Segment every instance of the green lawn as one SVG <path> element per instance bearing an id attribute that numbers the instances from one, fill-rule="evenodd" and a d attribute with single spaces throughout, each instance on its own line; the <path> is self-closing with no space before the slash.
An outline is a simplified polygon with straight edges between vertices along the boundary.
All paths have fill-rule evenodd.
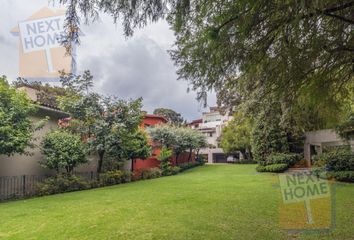
<path id="1" fill-rule="evenodd" d="M 117 239 L 121 240 L 134 239 L 263 239 L 354 239 L 354 184 L 341 184 L 337 185 L 336 204 L 336 226 L 331 233 L 290 234 L 279 228 L 279 189 L 276 185 L 276 176 L 269 174 L 256 174 L 254 165 L 209 165 L 191 170 L 176 176 L 144 181 L 104 188 L 0 204 L 0 239 Z"/>

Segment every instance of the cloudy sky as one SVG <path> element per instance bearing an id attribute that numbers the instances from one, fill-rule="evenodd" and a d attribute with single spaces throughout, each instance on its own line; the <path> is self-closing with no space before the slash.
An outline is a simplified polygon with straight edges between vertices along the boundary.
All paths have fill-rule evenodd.
<path id="1" fill-rule="evenodd" d="M 176 69 L 167 52 L 171 47 L 174 41 L 173 33 L 164 21 L 157 23 L 136 31 L 133 37 L 126 39 L 119 23 L 115 25 L 109 17 L 102 15 L 100 21 L 81 27 L 85 35 L 81 39 L 81 44 L 78 49 L 78 72 L 89 69 L 94 76 L 95 90 L 101 93 L 118 96 L 125 99 L 143 97 L 144 110 L 151 112 L 158 107 L 171 108 L 180 113 L 188 120 L 198 118 L 205 109 L 195 100 L 196 94 L 192 92 L 187 94 L 188 83 L 184 81 L 177 81 Z M 0 17 L 0 75 L 6 75 L 10 79 L 15 79 L 18 75 L 19 70 L 18 65 L 18 38 L 10 34 L 10 30 L 20 21 L 24 20 L 43 7 L 53 5 L 48 4 L 48 0 L 1 0 Z M 211 93 L 208 102 L 209 107 L 215 105 L 215 96 Z"/>

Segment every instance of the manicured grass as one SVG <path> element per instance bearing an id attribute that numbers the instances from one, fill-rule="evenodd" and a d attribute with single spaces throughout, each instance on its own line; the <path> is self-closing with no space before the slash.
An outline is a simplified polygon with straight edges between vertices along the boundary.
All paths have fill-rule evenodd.
<path id="1" fill-rule="evenodd" d="M 0 204 L 0 239 L 135 239 L 265 239 L 354 239 L 354 184 L 341 184 L 337 185 L 336 204 L 336 226 L 331 233 L 290 234 L 279 227 L 279 209 L 280 197 L 275 175 L 255 173 L 255 165 L 214 165 L 196 168 L 176 176 L 144 181 L 104 188 Z"/>

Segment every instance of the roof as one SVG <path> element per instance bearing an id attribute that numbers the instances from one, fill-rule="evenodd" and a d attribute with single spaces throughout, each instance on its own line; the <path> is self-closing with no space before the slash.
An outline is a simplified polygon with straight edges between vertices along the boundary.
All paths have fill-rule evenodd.
<path id="1" fill-rule="evenodd" d="M 25 85 L 16 89 L 23 92 L 27 95 L 29 99 L 41 109 L 54 112 L 57 113 L 63 114 L 65 116 L 69 116 L 69 114 L 63 111 L 54 104 L 53 102 L 55 102 L 55 98 L 53 96 L 53 99 L 42 99 L 42 96 L 39 94 L 42 92 L 30 86 Z"/>
<path id="2" fill-rule="evenodd" d="M 198 119 L 194 120 L 191 122 L 187 124 L 189 125 L 192 126 L 190 125 L 195 125 L 203 123 L 203 119 Z"/>
<path id="3" fill-rule="evenodd" d="M 168 122 L 168 120 L 164 117 L 159 115 L 151 114 L 146 114 L 145 113 L 144 118 L 157 118 L 163 120 L 164 122 Z"/>
<path id="4" fill-rule="evenodd" d="M 201 123 L 203 122 L 203 119 L 195 119 L 197 120 L 193 120 L 190 124 Z"/>

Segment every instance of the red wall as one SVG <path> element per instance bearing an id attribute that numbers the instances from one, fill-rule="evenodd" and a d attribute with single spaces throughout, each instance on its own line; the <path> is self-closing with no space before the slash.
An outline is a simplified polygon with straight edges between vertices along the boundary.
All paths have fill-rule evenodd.
<path id="1" fill-rule="evenodd" d="M 159 167 L 160 163 L 157 159 L 156 157 L 160 154 L 160 149 L 157 147 L 152 143 L 151 144 L 153 148 L 152 155 L 150 158 L 142 160 L 143 159 L 138 159 L 134 160 L 133 166 L 133 171 L 136 172 L 140 171 L 140 170 L 152 168 Z M 168 123 L 166 122 L 168 121 L 164 118 L 156 115 L 151 115 L 147 114 L 144 118 L 143 123 L 142 121 L 141 128 L 144 129 L 145 127 L 154 126 L 160 124 Z"/>
<path id="2" fill-rule="evenodd" d="M 158 168 L 160 165 L 160 161 L 157 160 L 156 156 L 153 156 L 150 158 L 143 160 L 140 159 L 134 160 L 134 172 L 138 172 L 144 169 L 154 168 Z M 187 163 L 188 161 L 189 156 L 189 152 L 187 152 L 180 154 L 180 156 L 178 158 L 178 164 L 180 164 Z M 171 162 L 173 166 L 176 166 L 176 158 L 174 155 Z M 195 155 L 196 154 L 192 153 L 190 162 L 195 162 Z"/>
<path id="3" fill-rule="evenodd" d="M 133 171 L 136 173 L 144 169 L 155 168 L 159 167 L 160 165 L 160 161 L 158 161 L 156 157 L 160 154 L 160 150 L 158 146 L 153 146 L 152 156 L 149 158 L 144 160 L 140 159 L 136 159 L 133 164 L 134 168 Z M 168 121 L 162 117 L 154 115 L 151 115 L 147 114 L 144 118 L 143 123 L 142 121 L 141 127 L 144 128 L 150 126 L 152 126 L 165 123 Z M 189 154 L 189 152 L 186 152 L 179 155 L 178 160 L 178 164 L 182 164 L 188 162 Z M 176 164 L 176 160 L 175 156 L 173 156 L 172 161 L 172 165 L 175 166 Z M 191 161 L 192 162 L 196 161 L 195 160 L 195 156 L 192 152 Z"/>

